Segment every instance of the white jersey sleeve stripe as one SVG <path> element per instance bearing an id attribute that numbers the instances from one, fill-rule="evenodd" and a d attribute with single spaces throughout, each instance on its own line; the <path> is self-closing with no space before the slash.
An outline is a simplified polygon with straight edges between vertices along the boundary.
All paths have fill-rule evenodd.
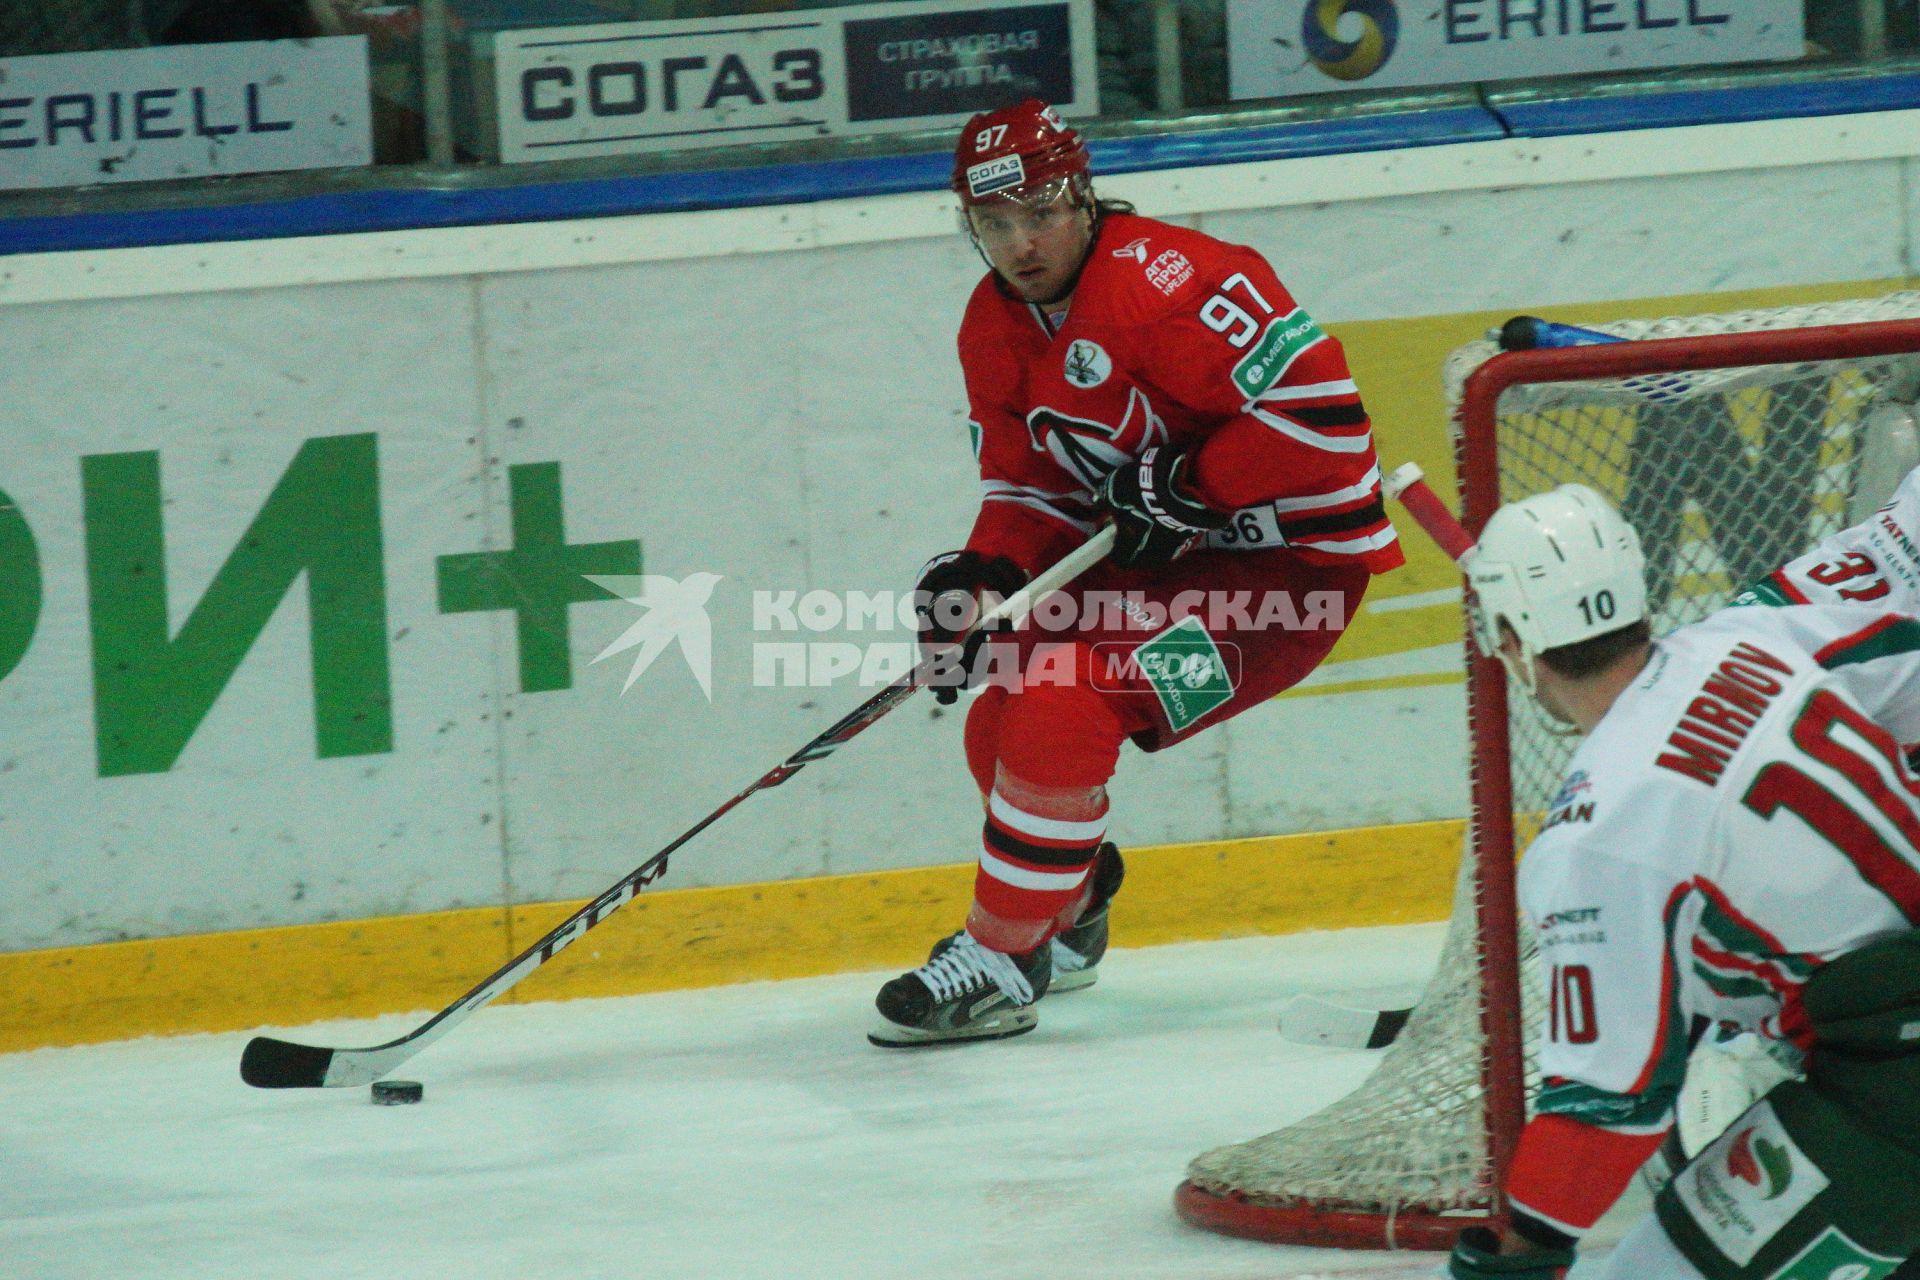
<path id="1" fill-rule="evenodd" d="M 1086 502 L 1092 500 L 1092 494 L 1085 489 L 1063 490 L 1049 490 L 1034 486 L 1019 485 L 1008 481 L 993 479 L 983 479 L 980 484 L 984 496 L 1018 495 L 1042 499 L 1057 499 Z"/>
<path id="2" fill-rule="evenodd" d="M 1254 403 L 1296 403 L 1307 400 L 1332 398 L 1358 395 L 1358 387 L 1351 378 L 1318 383 L 1272 387 L 1257 397 Z"/>
<path id="3" fill-rule="evenodd" d="M 1342 504 L 1366 497 L 1378 488 L 1381 482 L 1381 474 L 1376 463 L 1357 483 L 1323 493 L 1293 497 L 1277 498 L 1270 504 L 1273 510 L 1284 513 L 1315 509 Z"/>
<path id="4" fill-rule="evenodd" d="M 1367 430 L 1353 435 L 1334 435 L 1312 429 L 1284 417 L 1253 407 L 1250 412 L 1252 416 L 1277 432 L 1309 446 L 1329 452 L 1353 454 L 1371 452 L 1373 445 L 1371 431 Z"/>
<path id="5" fill-rule="evenodd" d="M 1589 1228 L 1567 1223 L 1517 1198 L 1509 1195 L 1509 1205 L 1531 1218 L 1567 1236 L 1577 1239 L 1585 1234 Z"/>

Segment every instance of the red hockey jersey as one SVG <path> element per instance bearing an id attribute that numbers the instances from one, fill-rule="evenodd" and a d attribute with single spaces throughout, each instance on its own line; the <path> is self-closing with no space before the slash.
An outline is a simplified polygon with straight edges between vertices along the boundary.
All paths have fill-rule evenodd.
<path id="1" fill-rule="evenodd" d="M 983 485 L 982 506 L 967 546 L 985 555 L 1006 555 L 1032 574 L 1085 538 L 1094 528 L 1093 495 L 1111 469 L 1156 444 L 1194 449 L 1189 477 L 1197 496 L 1218 510 L 1236 512 L 1230 527 L 1208 536 L 1207 545 L 1249 551 L 1281 549 L 1321 563 L 1360 563 L 1375 573 L 1398 567 L 1405 559 L 1385 512 L 1370 425 L 1340 346 L 1296 303 L 1258 252 L 1156 220 L 1118 213 L 1104 219 L 1064 318 L 1006 295 L 989 272 L 971 296 L 959 340 Z"/>

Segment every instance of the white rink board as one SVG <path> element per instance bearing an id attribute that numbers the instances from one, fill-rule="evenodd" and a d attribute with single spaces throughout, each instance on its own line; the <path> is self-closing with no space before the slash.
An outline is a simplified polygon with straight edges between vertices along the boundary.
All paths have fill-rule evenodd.
<path id="1" fill-rule="evenodd" d="M 735 215 L 670 215 L 684 239 L 674 255 L 612 254 L 593 224 L 544 224 L 530 270 L 527 241 L 502 234 L 497 253 L 465 252 L 457 272 L 436 243 L 472 247 L 474 229 L 405 233 L 408 252 L 436 266 L 412 276 L 368 261 L 328 266 L 322 241 L 195 249 L 202 261 L 239 263 L 226 284 L 311 272 L 334 283 L 222 288 L 217 277 L 179 273 L 174 297 L 140 286 L 89 298 L 81 275 L 113 280 L 125 253 L 47 255 L 8 262 L 0 294 L 0 348 L 13 356 L 0 409 L 0 487 L 17 505 L 37 547 L 44 585 L 38 628 L 20 665 L 0 678 L 0 856 L 15 887 L 0 906 L 0 950 L 580 896 L 602 888 L 866 696 L 846 683 L 830 689 L 753 688 L 752 590 L 906 590 L 927 555 L 958 544 L 976 503 L 953 334 L 978 264 L 958 236 L 876 234 L 846 244 L 776 253 L 722 252 L 699 226 L 738 227 Z M 1920 185 L 1899 156 L 1766 169 L 1723 152 L 1709 171 L 1625 179 L 1569 164 L 1560 181 L 1475 189 L 1468 173 L 1375 198 L 1257 206 L 1240 173 L 1220 171 L 1227 213 L 1192 212 L 1204 171 L 1139 176 L 1114 184 L 1148 211 L 1187 209 L 1182 221 L 1258 246 L 1316 316 L 1329 322 L 1912 275 Z M 133 451 L 159 454 L 171 626 L 177 632 L 304 441 L 370 432 L 377 440 L 394 749 L 317 759 L 305 584 L 295 584 L 170 770 L 99 777 L 94 720 L 82 458 Z M 1465 812 L 1464 745 L 1457 686 L 1287 701 L 1151 760 L 1128 752 L 1116 785 L 1115 837 L 1129 844 L 1427 820 Z M 832 760 L 753 800 L 677 858 L 668 888 L 964 861 L 979 822 L 959 743 L 959 717 L 912 702 Z M 624 660 L 588 661 L 639 616 L 621 602 L 570 609 L 570 689 L 521 694 L 515 628 L 509 613 L 441 613 L 436 558 L 509 545 L 508 467 L 559 463 L 569 544 L 639 539 L 646 573 L 724 575 L 714 595 L 714 698 L 710 706 L 677 653 L 668 653 L 623 698 Z M 1381 156 L 1344 158 L 1357 191 L 1394 168 Z M 825 205 L 800 211 L 808 226 L 852 218 Z"/>

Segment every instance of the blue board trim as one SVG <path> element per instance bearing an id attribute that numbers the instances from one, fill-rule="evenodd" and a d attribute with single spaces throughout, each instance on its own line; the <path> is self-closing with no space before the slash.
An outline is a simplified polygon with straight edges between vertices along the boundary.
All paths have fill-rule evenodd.
<path id="1" fill-rule="evenodd" d="M 791 203 L 942 189 L 950 163 L 944 154 L 919 154 L 452 190 L 386 189 L 308 195 L 214 207 L 0 218 L 0 254 L 209 242 L 609 216 Z M 1501 102 L 1496 94 L 1487 108 L 1458 106 L 1348 118 L 1103 140 L 1091 145 L 1096 171 L 1107 174 L 1361 152 L 1517 137 L 1538 137 L 1790 117 L 1920 108 L 1920 74 L 1903 73 L 1823 81 L 1538 102 Z"/>
<path id="2" fill-rule="evenodd" d="M 1913 109 L 1920 106 L 1920 73 L 1833 80 L 1528 103 L 1501 103 L 1496 94 L 1490 106 L 1515 136 L 1542 137 L 1614 131 Z"/>
<path id="3" fill-rule="evenodd" d="M 1093 143 L 1090 147 L 1096 174 L 1104 174 L 1235 163 L 1500 139 L 1504 132 L 1498 120 L 1481 108 L 1461 106 L 1347 119 L 1322 120 L 1187 134 L 1165 134 Z"/>

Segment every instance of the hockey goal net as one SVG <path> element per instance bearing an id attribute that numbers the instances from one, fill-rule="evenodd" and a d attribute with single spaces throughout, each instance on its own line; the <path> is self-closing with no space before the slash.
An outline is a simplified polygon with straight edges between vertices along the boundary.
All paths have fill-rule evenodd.
<path id="1" fill-rule="evenodd" d="M 1643 537 L 1656 635 L 1707 615 L 1740 589 L 1844 525 L 1865 518 L 1915 462 L 1912 408 L 1920 373 L 1920 291 L 1839 303 L 1597 325 L 1584 345 L 1503 353 L 1493 340 L 1470 343 L 1452 353 L 1445 372 L 1455 428 L 1463 524 L 1476 535 L 1496 506 L 1570 482 L 1588 483 L 1616 503 Z M 1514 908 L 1513 865 L 1561 784 L 1575 741 L 1554 732 L 1526 699 L 1509 705 L 1499 663 L 1467 653 L 1472 815 L 1450 928 L 1434 973 L 1411 1018 L 1366 1081 L 1345 1099 L 1284 1129 L 1197 1156 L 1175 1198 L 1181 1216 L 1206 1229 L 1278 1242 L 1336 1247 L 1446 1249 L 1463 1227 L 1501 1218 L 1500 1179 L 1524 1121 L 1539 1008 L 1530 942 Z"/>

